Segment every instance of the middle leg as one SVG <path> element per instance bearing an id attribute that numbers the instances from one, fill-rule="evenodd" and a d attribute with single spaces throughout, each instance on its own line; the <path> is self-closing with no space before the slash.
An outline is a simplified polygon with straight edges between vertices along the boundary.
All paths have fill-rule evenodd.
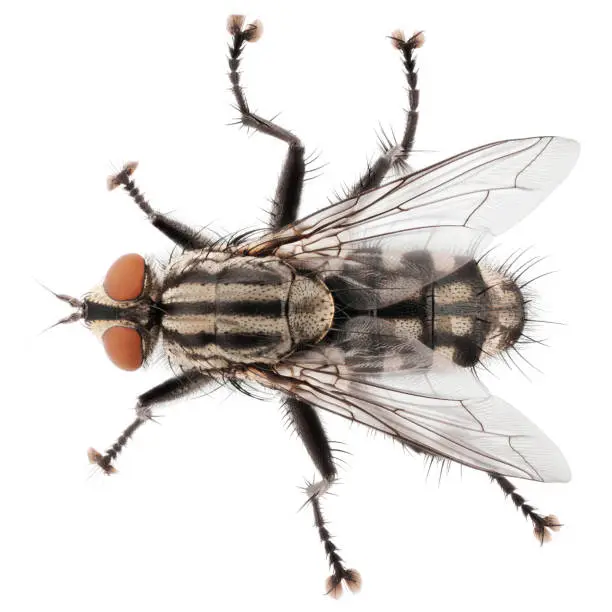
<path id="1" fill-rule="evenodd" d="M 328 490 L 337 476 L 337 470 L 333 460 L 331 447 L 323 426 L 315 409 L 310 405 L 294 398 L 289 397 L 285 404 L 286 414 L 305 446 L 314 464 L 322 477 L 320 481 L 309 483 L 306 488 L 308 499 L 306 503 L 310 503 L 313 509 L 315 524 L 324 547 L 332 572 L 326 583 L 326 593 L 335 598 L 341 597 L 342 591 L 343 580 L 351 592 L 357 592 L 361 585 L 360 573 L 353 569 L 346 568 L 336 546 L 333 542 L 323 516 L 320 499 Z"/>

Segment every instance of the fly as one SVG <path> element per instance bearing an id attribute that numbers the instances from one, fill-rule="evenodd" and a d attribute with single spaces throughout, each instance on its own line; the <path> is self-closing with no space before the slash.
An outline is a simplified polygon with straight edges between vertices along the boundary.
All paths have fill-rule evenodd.
<path id="1" fill-rule="evenodd" d="M 143 367 L 159 345 L 176 375 L 138 396 L 134 420 L 104 453 L 89 449 L 89 459 L 108 475 L 115 471 L 114 462 L 134 433 L 152 418 L 155 407 L 221 382 L 244 388 L 253 383 L 279 392 L 284 397 L 286 414 L 301 439 L 321 477 L 305 489 L 331 569 L 325 588 L 332 597 L 340 597 L 344 585 L 355 593 L 361 585 L 360 573 L 345 566 L 325 525 L 320 502 L 337 478 L 336 461 L 318 413 L 322 410 L 365 425 L 432 459 L 449 460 L 485 472 L 532 522 L 537 539 L 543 544 L 561 526 L 556 516 L 539 514 L 516 490 L 509 477 L 546 482 L 568 482 L 571 471 L 557 446 L 537 427 L 505 401 L 490 394 L 474 374 L 473 367 L 491 355 L 502 355 L 523 338 L 527 305 L 518 277 L 477 258 L 485 246 L 528 214 L 570 173 L 580 149 L 575 141 L 550 136 L 501 141 L 477 147 L 413 173 L 406 170 L 417 126 L 419 98 L 414 52 L 425 42 L 420 31 L 407 39 L 399 29 L 390 38 L 402 57 L 408 88 L 408 107 L 402 139 L 382 143 L 382 151 L 342 200 L 299 220 L 298 212 L 307 163 L 303 141 L 282 126 L 251 112 L 241 85 L 239 67 L 245 45 L 262 37 L 261 22 L 245 25 L 245 16 L 231 15 L 226 23 L 230 35 L 229 76 L 241 124 L 288 144 L 267 230 L 220 241 L 154 210 L 133 181 L 137 163 L 129 163 L 108 181 L 109 189 L 124 188 L 154 226 L 180 247 L 162 272 L 139 254 L 124 255 L 110 267 L 103 283 L 81 300 L 58 294 L 76 310 L 60 322 L 82 320 L 100 338 L 111 362 L 128 372 Z M 391 172 L 405 168 L 404 177 L 384 182 Z"/>

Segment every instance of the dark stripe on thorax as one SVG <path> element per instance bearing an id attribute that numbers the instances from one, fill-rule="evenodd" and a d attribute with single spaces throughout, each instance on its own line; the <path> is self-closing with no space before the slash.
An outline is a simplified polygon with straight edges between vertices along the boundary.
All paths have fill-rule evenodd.
<path id="1" fill-rule="evenodd" d="M 192 334 L 183 334 L 168 330 L 164 330 L 165 337 L 170 341 L 187 348 L 195 348 L 202 347 L 209 344 L 215 344 L 222 349 L 227 350 L 235 350 L 239 349 L 246 350 L 273 346 L 279 343 L 282 339 L 282 335 L 273 333 L 269 334 L 239 333 L 232 333 L 218 334 L 203 332 Z"/>
<path id="2" fill-rule="evenodd" d="M 287 281 L 275 270 L 267 270 L 262 266 L 230 266 L 215 272 L 199 269 L 191 269 L 179 274 L 168 280 L 164 289 L 172 288 L 184 283 L 191 284 L 251 284 L 280 285 Z"/>
<path id="3" fill-rule="evenodd" d="M 191 315 L 209 315 L 207 314 L 279 317 L 283 316 L 285 303 L 281 300 L 268 300 L 264 301 L 246 300 L 230 301 L 212 302 L 203 301 L 195 302 L 179 302 L 163 304 L 162 307 L 166 315 L 172 316 Z"/>

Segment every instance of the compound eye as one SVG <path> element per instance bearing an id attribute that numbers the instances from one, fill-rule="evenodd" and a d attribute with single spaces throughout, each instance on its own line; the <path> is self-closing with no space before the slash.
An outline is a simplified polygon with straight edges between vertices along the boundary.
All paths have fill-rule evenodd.
<path id="1" fill-rule="evenodd" d="M 135 300 L 143 293 L 145 281 L 145 262 L 143 256 L 136 254 L 128 254 L 121 257 L 114 262 L 108 271 L 103 284 L 104 290 L 109 297 L 116 301 L 122 301 Z"/>
<path id="2" fill-rule="evenodd" d="M 119 368 L 128 371 L 133 371 L 138 369 L 142 365 L 143 359 L 143 350 L 141 337 L 139 332 L 133 328 L 118 326 L 113 326 L 105 331 L 102 337 L 103 344 L 107 354 L 111 361 Z"/>

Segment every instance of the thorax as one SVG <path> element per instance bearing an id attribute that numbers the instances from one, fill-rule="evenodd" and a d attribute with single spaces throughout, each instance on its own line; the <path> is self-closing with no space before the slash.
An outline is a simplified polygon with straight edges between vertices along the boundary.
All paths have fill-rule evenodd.
<path id="1" fill-rule="evenodd" d="M 246 257 L 211 251 L 184 254 L 172 261 L 167 270 L 161 300 L 163 312 L 162 329 L 164 348 L 170 359 L 180 367 L 207 369 L 226 368 L 230 364 L 253 363 L 275 363 L 301 345 L 316 342 L 326 334 L 332 322 L 334 310 L 333 300 L 329 291 L 322 282 L 303 276 L 286 263 L 275 257 Z"/>

